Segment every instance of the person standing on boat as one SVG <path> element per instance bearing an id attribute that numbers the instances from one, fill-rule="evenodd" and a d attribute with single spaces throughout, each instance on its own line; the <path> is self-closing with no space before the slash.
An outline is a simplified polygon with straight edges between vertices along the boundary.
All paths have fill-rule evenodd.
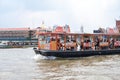
<path id="1" fill-rule="evenodd" d="M 60 43 L 60 39 L 57 39 L 57 50 L 62 50 L 62 44 Z"/>
<path id="2" fill-rule="evenodd" d="M 83 46 L 84 44 L 83 40 L 81 40 L 80 49 L 83 50 Z"/>
<path id="3" fill-rule="evenodd" d="M 77 48 L 77 45 L 78 47 L 76 40 L 72 40 L 73 42 L 72 43 L 71 50 L 75 50 L 76 52 Z"/>
<path id="4" fill-rule="evenodd" d="M 99 49 L 100 41 L 97 37 L 95 44 L 95 50 L 98 49 Z"/>
<path id="5" fill-rule="evenodd" d="M 112 48 L 114 48 L 114 44 L 115 40 L 113 38 L 112 40 Z"/>
<path id="6" fill-rule="evenodd" d="M 111 39 L 110 42 L 110 49 L 113 49 L 114 47 L 114 39 Z"/>

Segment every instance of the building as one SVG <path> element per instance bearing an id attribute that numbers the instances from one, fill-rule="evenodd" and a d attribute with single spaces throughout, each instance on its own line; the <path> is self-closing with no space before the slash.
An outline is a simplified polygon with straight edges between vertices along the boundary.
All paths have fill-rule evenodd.
<path id="1" fill-rule="evenodd" d="M 0 28 L 0 40 L 5 40 L 12 41 L 16 41 L 27 40 L 28 39 L 30 35 L 29 34 L 30 28 Z"/>
<path id="2" fill-rule="evenodd" d="M 100 28 L 97 30 L 93 30 L 93 33 L 106 33 L 111 34 L 116 33 L 116 34 L 120 33 L 120 20 L 116 20 L 116 27 L 112 28 L 110 27 L 106 28 L 108 29 Z"/>
<path id="3" fill-rule="evenodd" d="M 38 37 L 40 32 L 41 33 L 48 32 L 52 32 L 52 28 L 48 27 L 47 28 L 45 24 L 44 24 L 44 20 L 41 25 L 39 25 L 41 26 L 36 28 L 36 33 L 35 34 L 37 39 Z"/>
<path id="4" fill-rule="evenodd" d="M 116 26 L 120 33 L 120 20 L 116 20 Z"/>
<path id="5" fill-rule="evenodd" d="M 97 30 L 93 30 L 93 33 L 106 33 L 106 30 L 104 28 L 100 28 Z"/>
<path id="6" fill-rule="evenodd" d="M 53 27 L 53 32 L 60 33 L 67 32 L 65 33 L 70 33 L 70 29 L 69 25 L 61 26 L 56 25 L 54 26 Z"/>
<path id="7" fill-rule="evenodd" d="M 118 34 L 119 32 L 120 31 L 116 28 L 107 28 L 106 31 L 108 34 Z"/>
<path id="8" fill-rule="evenodd" d="M 29 45 L 33 44 L 34 45 L 35 44 L 36 46 L 37 42 L 37 38 L 35 38 L 36 29 L 24 28 L 0 28 L 0 41 L 7 41 L 11 44 L 14 45 L 15 44 L 19 45 L 18 44 L 22 45 L 20 44 L 25 45 Z"/>

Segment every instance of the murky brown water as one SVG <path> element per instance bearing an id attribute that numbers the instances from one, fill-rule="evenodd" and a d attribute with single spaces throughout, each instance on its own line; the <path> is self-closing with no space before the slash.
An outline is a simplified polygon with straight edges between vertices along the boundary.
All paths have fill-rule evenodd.
<path id="1" fill-rule="evenodd" d="M 36 56 L 33 51 L 32 48 L 25 48 L 23 49 L 0 49 L 0 80 L 120 80 L 120 55 L 99 56 L 95 56 L 82 58 L 66 59 L 46 59 L 46 58 L 39 55 Z"/>

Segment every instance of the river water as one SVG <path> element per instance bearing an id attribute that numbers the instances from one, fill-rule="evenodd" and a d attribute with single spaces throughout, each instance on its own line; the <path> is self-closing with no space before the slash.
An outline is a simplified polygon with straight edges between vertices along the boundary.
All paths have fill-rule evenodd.
<path id="1" fill-rule="evenodd" d="M 48 59 L 39 55 L 35 55 L 34 50 L 33 52 L 32 48 L 23 48 L 16 49 L 0 49 L 0 80 L 120 80 L 120 55 L 99 56 L 86 57 L 82 58 L 66 59 L 54 58 Z"/>

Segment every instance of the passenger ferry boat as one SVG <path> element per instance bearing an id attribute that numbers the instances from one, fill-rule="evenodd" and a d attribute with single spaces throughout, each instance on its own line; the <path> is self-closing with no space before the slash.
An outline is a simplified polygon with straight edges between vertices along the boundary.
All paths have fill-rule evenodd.
<path id="1" fill-rule="evenodd" d="M 67 32 L 62 33 L 48 32 L 43 33 L 45 32 L 41 33 L 37 33 L 39 34 L 38 41 L 38 48 L 34 48 L 35 53 L 38 54 L 39 54 L 43 56 L 49 57 L 49 56 L 65 58 L 78 57 L 84 57 L 96 55 L 109 55 L 120 54 L 120 34 L 105 34 L 103 33 L 89 34 L 69 33 L 65 33 Z"/>

